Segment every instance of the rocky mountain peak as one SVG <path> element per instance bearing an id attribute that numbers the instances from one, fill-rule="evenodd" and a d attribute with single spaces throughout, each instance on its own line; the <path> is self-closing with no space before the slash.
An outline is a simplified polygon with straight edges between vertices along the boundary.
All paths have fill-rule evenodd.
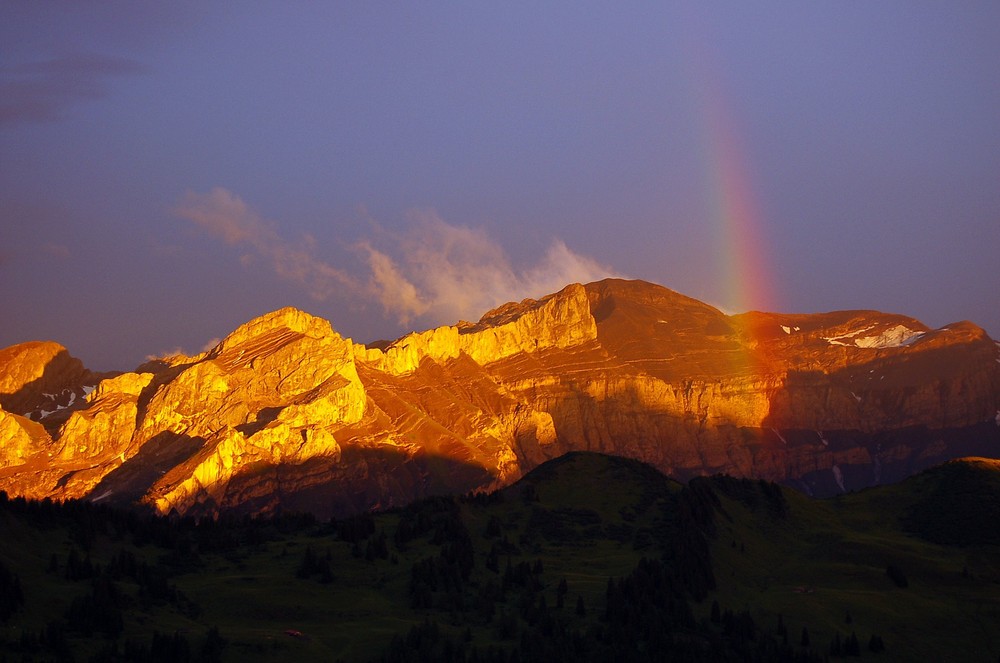
<path id="1" fill-rule="evenodd" d="M 19 344 L 0 350 L 0 407 L 11 413 L 22 414 L 30 419 L 43 420 L 50 427 L 58 426 L 68 409 L 78 404 L 100 379 L 113 374 L 97 374 L 86 369 L 80 360 L 70 355 L 66 348 L 58 343 L 47 341 L 34 341 Z"/>
<path id="2" fill-rule="evenodd" d="M 316 339 L 328 338 L 339 341 L 340 337 L 333 329 L 329 321 L 317 317 L 293 307 L 286 307 L 281 309 L 265 314 L 242 325 L 228 335 L 210 351 L 209 355 L 219 355 L 242 345 L 255 342 L 260 339 L 286 332 L 290 332 Z"/>
<path id="3" fill-rule="evenodd" d="M 92 376 L 58 344 L 23 344 L 0 352 L 0 489 L 22 495 L 145 504 L 162 513 L 268 512 L 277 509 L 308 510 L 324 516 L 402 504 L 424 495 L 504 486 L 544 461 L 578 449 L 641 459 L 679 478 L 722 472 L 784 482 L 821 495 L 899 479 L 952 456 L 1000 456 L 1000 348 L 977 326 L 962 322 L 934 330 L 909 317 L 866 310 L 797 315 L 753 312 L 734 316 L 663 287 L 639 281 L 610 279 L 496 307 L 477 322 L 438 327 L 367 347 L 340 336 L 327 321 L 294 308 L 280 309 L 245 323 L 204 354 L 158 361 L 117 376 Z M 40 425 L 24 416 L 47 389 L 73 384 L 74 401 L 57 412 L 34 410 Z M 80 380 L 101 378 L 96 390 L 84 389 Z"/>
<path id="4" fill-rule="evenodd" d="M 506 304 L 489 312 L 477 323 L 441 327 L 423 332 L 412 333 L 380 348 L 359 347 L 357 354 L 359 360 L 376 366 L 380 369 L 398 375 L 413 373 L 425 358 L 436 362 L 452 360 L 464 354 L 480 364 L 494 363 L 520 353 L 532 353 L 550 348 L 567 348 L 596 339 L 596 325 L 585 288 L 578 284 L 571 284 L 559 292 L 537 300 L 527 299 L 519 303 Z"/>

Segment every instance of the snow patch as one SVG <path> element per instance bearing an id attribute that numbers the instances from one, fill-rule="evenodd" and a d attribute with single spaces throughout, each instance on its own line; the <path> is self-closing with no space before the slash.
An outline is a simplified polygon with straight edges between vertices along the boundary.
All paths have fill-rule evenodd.
<path id="1" fill-rule="evenodd" d="M 112 490 L 109 489 L 100 495 L 92 499 L 91 502 L 96 503 L 106 498 L 112 494 Z"/>
<path id="2" fill-rule="evenodd" d="M 862 400 L 862 397 L 856 394 L 855 392 L 851 391 L 851 394 L 855 399 L 859 404 Z"/>
<path id="3" fill-rule="evenodd" d="M 874 329 L 876 325 L 871 325 L 862 329 L 842 335 L 833 337 L 823 337 L 829 344 L 870 349 L 877 349 L 908 346 L 920 339 L 925 333 L 912 330 L 902 325 L 897 325 L 887 329 L 876 335 L 859 336 Z"/>
<path id="4" fill-rule="evenodd" d="M 854 341 L 848 343 L 843 341 L 842 339 L 851 339 L 857 335 L 874 329 L 875 325 L 871 325 L 862 329 L 839 336 L 831 337 L 823 337 L 830 345 L 837 345 L 854 347 L 855 345 Z"/>
<path id="5" fill-rule="evenodd" d="M 877 336 L 872 336 L 856 339 L 855 343 L 858 347 L 869 348 L 883 348 L 908 346 L 920 339 L 924 334 L 924 332 L 918 332 L 901 325 L 898 325 L 890 329 L 884 331 Z"/>
<path id="6" fill-rule="evenodd" d="M 847 492 L 844 485 L 843 474 L 841 470 L 838 465 L 833 465 L 832 470 L 833 475 L 837 484 L 842 492 Z"/>
<path id="7" fill-rule="evenodd" d="M 785 334 L 790 335 L 791 333 L 791 329 L 789 326 L 781 325 L 781 329 L 783 330 Z"/>
<path id="8" fill-rule="evenodd" d="M 777 428 L 771 428 L 771 429 L 778 438 L 780 440 L 787 446 L 787 441 L 781 434 L 778 430 Z"/>
<path id="9" fill-rule="evenodd" d="M 96 387 L 96 385 L 84 385 L 82 388 L 84 395 L 85 396 L 89 396 L 91 392 L 93 392 Z"/>
<path id="10" fill-rule="evenodd" d="M 829 442 L 825 438 L 823 435 L 822 431 L 816 431 L 819 438 L 822 444 L 827 447 L 829 446 Z"/>

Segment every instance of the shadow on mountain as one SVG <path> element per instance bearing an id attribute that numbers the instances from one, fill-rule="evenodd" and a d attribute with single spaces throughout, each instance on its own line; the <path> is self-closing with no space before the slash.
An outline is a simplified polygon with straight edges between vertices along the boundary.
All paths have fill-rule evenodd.
<path id="1" fill-rule="evenodd" d="M 135 503 L 144 496 L 155 483 L 167 472 L 174 467 L 182 464 L 203 448 L 205 442 L 204 438 L 177 434 L 169 432 L 163 432 L 153 437 L 142 446 L 138 453 L 103 478 L 90 493 L 88 500 L 96 502 L 105 502 L 122 505 Z"/>
<path id="2" fill-rule="evenodd" d="M 284 408 L 282 405 L 275 407 L 267 407 L 263 408 L 257 413 L 254 421 L 235 426 L 235 429 L 242 433 L 247 439 L 261 430 L 274 421 Z"/>
<path id="3" fill-rule="evenodd" d="M 442 456 L 420 452 L 411 455 L 398 448 L 367 448 L 344 446 L 341 459 L 316 457 L 299 464 L 257 465 L 243 469 L 229 481 L 221 504 L 213 498 L 192 506 L 186 515 L 199 516 L 213 515 L 221 509 L 237 515 L 309 512 L 322 519 L 333 517 L 341 518 L 363 512 L 400 507 L 422 498 L 439 495 L 461 494 L 491 485 L 495 478 L 482 466 Z"/>
<path id="4" fill-rule="evenodd" d="M 68 405 L 68 394 L 65 402 L 61 403 L 44 396 L 45 393 L 57 394 L 65 389 L 79 390 L 86 379 L 92 375 L 79 359 L 72 357 L 67 350 L 63 348 L 48 359 L 40 376 L 13 392 L 0 393 L 0 407 L 9 412 L 20 414 L 32 411 L 44 404 L 53 409 L 55 405 Z M 0 355 L 0 363 L 6 358 Z"/>
<path id="5" fill-rule="evenodd" d="M 188 363 L 173 365 L 158 359 L 147 362 L 136 369 L 136 373 L 150 373 L 154 376 L 138 396 L 137 403 L 137 410 L 135 422 L 137 430 L 142 427 L 150 403 L 160 387 L 172 381 L 185 370 L 194 364 Z"/>
<path id="6" fill-rule="evenodd" d="M 896 483 L 926 469 L 953 459 L 967 456 L 1000 457 L 1000 427 L 989 417 L 976 424 L 939 428 L 911 422 L 927 417 L 923 411 L 915 411 L 916 403 L 921 403 L 907 377 L 892 371 L 919 371 L 921 366 L 893 365 L 876 357 L 871 361 L 829 374 L 818 371 L 790 372 L 784 385 L 770 400 L 770 412 L 761 423 L 760 436 L 774 438 L 767 446 L 775 467 L 787 468 L 788 476 L 766 476 L 817 497 L 826 497 L 877 485 Z M 976 406 L 961 389 L 951 393 L 950 384 L 943 379 L 930 398 L 938 399 L 941 412 L 973 410 Z M 816 420 L 811 428 L 788 428 L 788 422 L 798 420 L 809 410 L 826 413 L 831 422 Z M 844 428 L 841 423 L 854 419 L 860 423 L 877 420 L 884 423 L 880 431 Z M 840 422 L 841 428 L 828 428 L 826 423 Z M 885 377 L 892 386 L 883 386 Z"/>

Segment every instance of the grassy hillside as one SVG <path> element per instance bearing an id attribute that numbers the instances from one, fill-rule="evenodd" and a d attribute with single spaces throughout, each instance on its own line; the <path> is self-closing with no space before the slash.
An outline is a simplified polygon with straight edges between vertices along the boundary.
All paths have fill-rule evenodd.
<path id="1" fill-rule="evenodd" d="M 230 522 L 167 521 L 81 504 L 59 505 L 0 501 L 0 657 L 9 660 L 344 660 L 664 660 L 667 650 L 686 660 L 823 660 L 835 642 L 846 656 L 856 641 L 862 660 L 997 660 L 1000 652 L 1000 550 L 992 541 L 998 525 L 987 508 L 978 519 L 959 495 L 972 495 L 980 505 L 1000 503 L 999 475 L 991 464 L 948 464 L 900 484 L 819 502 L 763 482 L 718 477 L 677 484 L 639 462 L 591 454 L 571 454 L 542 466 L 514 486 L 492 496 L 429 499 L 402 510 L 326 523 L 304 516 Z M 954 522 L 979 533 L 952 542 Z M 871 653 L 872 635 L 884 644 L 884 652 Z"/>
<path id="2" fill-rule="evenodd" d="M 945 492 L 951 470 L 941 467 L 894 486 L 876 488 L 828 500 L 816 501 L 784 488 L 788 506 L 785 517 L 774 517 L 721 493 L 722 509 L 732 517 L 719 517 L 712 550 L 719 602 L 747 608 L 764 624 L 781 614 L 792 638 L 799 640 L 803 626 L 808 628 L 811 642 L 827 647 L 838 634 L 843 638 L 855 633 L 864 646 L 874 633 L 881 637 L 887 650 L 875 660 L 932 660 L 995 661 L 1000 655 L 1000 548 L 971 543 L 988 531 L 997 532 L 1000 520 L 955 509 L 954 496 Z M 991 478 L 975 472 L 970 485 L 981 489 L 980 498 L 985 503 L 1000 497 L 999 474 Z M 950 543 L 935 535 L 938 519 L 965 523 L 976 532 L 963 532 Z M 952 463 L 959 472 L 966 473 L 961 463 Z"/>

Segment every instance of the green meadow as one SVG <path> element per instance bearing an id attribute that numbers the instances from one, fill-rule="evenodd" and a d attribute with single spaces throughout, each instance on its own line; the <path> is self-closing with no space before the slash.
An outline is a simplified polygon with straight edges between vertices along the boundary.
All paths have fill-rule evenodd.
<path id="1" fill-rule="evenodd" d="M 302 515 L 215 521 L 167 520 L 80 503 L 56 504 L 7 499 L 0 502 L 0 660 L 354 661 L 443 660 L 813 660 L 835 659 L 996 661 L 1000 655 L 1000 549 L 996 541 L 1000 475 L 988 466 L 951 463 L 895 485 L 821 501 L 763 482 L 716 477 L 679 484 L 638 462 L 593 454 L 572 454 L 542 466 L 512 487 L 491 495 L 434 498 L 393 511 L 325 523 Z"/>

